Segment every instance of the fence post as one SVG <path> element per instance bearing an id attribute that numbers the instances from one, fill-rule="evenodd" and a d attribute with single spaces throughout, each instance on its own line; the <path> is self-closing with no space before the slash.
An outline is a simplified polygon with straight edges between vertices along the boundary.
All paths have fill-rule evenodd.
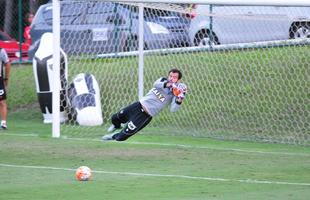
<path id="1" fill-rule="evenodd" d="M 19 58 L 19 62 L 22 62 L 22 45 L 23 35 L 22 26 L 23 28 L 22 23 L 23 22 L 22 15 L 23 17 L 22 12 L 22 0 L 18 0 L 18 32 L 19 48 L 19 54 L 20 54 Z"/>

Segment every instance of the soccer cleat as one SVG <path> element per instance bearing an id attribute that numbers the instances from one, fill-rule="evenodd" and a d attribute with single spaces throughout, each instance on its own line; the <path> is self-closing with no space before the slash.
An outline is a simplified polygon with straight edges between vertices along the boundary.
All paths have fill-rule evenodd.
<path id="1" fill-rule="evenodd" d="M 7 130 L 7 127 L 6 122 L 1 122 L 1 129 L 6 130 Z"/>
<path id="2" fill-rule="evenodd" d="M 113 132 L 112 134 L 108 134 L 103 136 L 102 139 L 102 140 L 106 140 L 106 141 L 110 140 L 114 140 L 113 136 L 114 134 Z"/>

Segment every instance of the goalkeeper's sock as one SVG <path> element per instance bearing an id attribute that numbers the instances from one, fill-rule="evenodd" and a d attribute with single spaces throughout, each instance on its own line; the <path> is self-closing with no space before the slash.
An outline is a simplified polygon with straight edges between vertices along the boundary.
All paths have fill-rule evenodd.
<path id="1" fill-rule="evenodd" d="M 115 125 L 112 124 L 108 129 L 107 131 L 111 133 L 112 132 L 116 130 L 116 129 Z"/>

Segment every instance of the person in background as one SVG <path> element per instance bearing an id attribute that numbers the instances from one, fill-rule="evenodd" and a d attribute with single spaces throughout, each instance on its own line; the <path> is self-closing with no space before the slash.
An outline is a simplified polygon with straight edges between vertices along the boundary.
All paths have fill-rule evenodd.
<path id="1" fill-rule="evenodd" d="M 166 107 L 170 104 L 170 111 L 175 112 L 179 109 L 182 103 L 186 93 L 187 87 L 184 83 L 180 83 L 182 76 L 182 72 L 175 68 L 168 71 L 168 77 L 162 77 L 155 81 L 152 89 L 143 97 L 139 100 L 115 113 L 111 118 L 112 124 L 109 128 L 107 132 L 112 132 L 117 129 L 121 129 L 121 124 L 128 124 L 119 132 L 105 135 L 101 138 L 104 140 L 111 140 L 122 141 L 126 140 L 130 137 L 135 134 L 146 126 L 151 121 L 153 117 L 159 113 Z"/>
<path id="2" fill-rule="evenodd" d="M 8 85 L 10 74 L 11 67 L 11 63 L 5 50 L 4 49 L 0 49 L 1 72 L 0 75 L 0 105 L 1 129 L 6 130 L 7 128 L 7 115 L 8 111 L 7 107 L 6 96 L 7 96 L 6 89 Z"/>
<path id="3" fill-rule="evenodd" d="M 31 43 L 30 28 L 34 15 L 32 13 L 28 13 L 26 16 L 27 25 L 24 29 L 24 43 L 25 43 L 30 45 Z"/>

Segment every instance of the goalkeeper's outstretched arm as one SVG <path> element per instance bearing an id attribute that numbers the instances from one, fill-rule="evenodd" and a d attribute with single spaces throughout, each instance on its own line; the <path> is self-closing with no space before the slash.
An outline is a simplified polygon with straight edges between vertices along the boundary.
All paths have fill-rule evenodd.
<path id="1" fill-rule="evenodd" d="M 176 112 L 180 108 L 183 101 L 185 97 L 187 90 L 187 86 L 183 83 L 177 83 L 172 86 L 172 90 L 173 90 L 174 97 L 171 103 L 170 112 Z"/>

